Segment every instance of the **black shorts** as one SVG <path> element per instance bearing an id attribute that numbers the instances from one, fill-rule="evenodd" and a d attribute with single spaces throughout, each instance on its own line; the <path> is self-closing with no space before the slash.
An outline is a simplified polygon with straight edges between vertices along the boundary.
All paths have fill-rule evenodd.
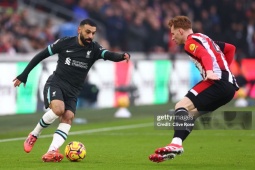
<path id="1" fill-rule="evenodd" d="M 192 88 L 186 95 L 193 103 L 195 107 L 198 111 L 202 113 L 206 113 L 211 112 L 226 104 L 230 101 L 231 101 L 234 96 L 236 89 L 234 85 L 229 82 L 225 80 L 211 81 L 213 80 L 207 80 L 205 81 L 201 81 Z"/>
<path id="2" fill-rule="evenodd" d="M 65 110 L 71 110 L 75 115 L 76 110 L 77 100 L 77 92 L 74 92 L 73 88 L 69 86 L 64 85 L 65 83 L 58 80 L 52 76 L 50 76 L 47 81 L 44 87 L 44 103 L 46 110 L 49 106 L 51 101 L 54 100 L 60 100 L 64 102 L 65 106 Z"/>

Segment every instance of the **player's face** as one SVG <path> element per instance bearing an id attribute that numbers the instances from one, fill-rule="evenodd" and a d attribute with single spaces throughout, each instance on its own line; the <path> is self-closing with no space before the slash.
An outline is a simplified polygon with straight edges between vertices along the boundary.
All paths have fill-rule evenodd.
<path id="1" fill-rule="evenodd" d="M 172 40 L 175 41 L 176 44 L 181 45 L 179 44 L 184 44 L 183 30 L 184 29 L 178 28 L 175 29 L 172 25 L 171 30 Z"/>
<path id="2" fill-rule="evenodd" d="M 92 26 L 85 24 L 87 25 L 80 26 L 78 30 L 79 36 L 80 39 L 83 44 L 84 45 L 88 45 L 93 41 L 95 33 L 96 33 L 96 27 Z"/>

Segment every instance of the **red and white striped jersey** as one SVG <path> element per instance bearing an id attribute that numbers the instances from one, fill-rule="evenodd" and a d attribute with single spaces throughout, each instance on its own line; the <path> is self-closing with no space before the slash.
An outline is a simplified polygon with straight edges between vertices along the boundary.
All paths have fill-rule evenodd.
<path id="1" fill-rule="evenodd" d="M 199 33 L 195 33 L 188 36 L 184 47 L 185 51 L 190 57 L 200 72 L 203 78 L 203 80 L 206 76 L 206 71 L 209 70 L 213 70 L 213 72 L 217 74 L 220 79 L 228 79 L 229 82 L 236 85 L 236 82 L 229 68 L 229 66 L 223 53 L 218 45 L 211 39 L 207 36 L 203 34 Z M 225 76 L 223 76 L 223 71 L 224 73 Z"/>

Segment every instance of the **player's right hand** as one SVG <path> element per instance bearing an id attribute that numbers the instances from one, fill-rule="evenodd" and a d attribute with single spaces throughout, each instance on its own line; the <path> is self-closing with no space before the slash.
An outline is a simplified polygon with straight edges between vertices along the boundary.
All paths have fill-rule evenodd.
<path id="1" fill-rule="evenodd" d="M 216 74 L 211 70 L 207 70 L 206 72 L 206 76 L 205 80 L 209 80 L 207 79 L 212 80 L 220 80 L 220 79 L 217 74 Z"/>

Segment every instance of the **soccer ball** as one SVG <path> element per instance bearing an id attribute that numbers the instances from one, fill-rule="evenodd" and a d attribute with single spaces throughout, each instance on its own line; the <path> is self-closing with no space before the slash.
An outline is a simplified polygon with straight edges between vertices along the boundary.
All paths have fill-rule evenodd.
<path id="1" fill-rule="evenodd" d="M 65 148 L 65 154 L 68 160 L 72 161 L 73 162 L 78 162 L 82 160 L 86 157 L 86 149 L 84 145 L 80 142 L 76 141 L 71 141 L 73 142 L 68 143 Z"/>

